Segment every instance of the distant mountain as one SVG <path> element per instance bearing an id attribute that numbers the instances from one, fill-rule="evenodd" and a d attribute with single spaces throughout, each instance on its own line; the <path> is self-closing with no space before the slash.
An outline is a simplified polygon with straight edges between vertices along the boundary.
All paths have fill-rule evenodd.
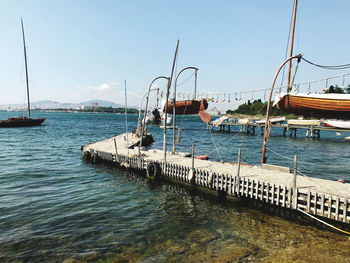
<path id="1" fill-rule="evenodd" d="M 77 103 L 63 103 L 50 100 L 40 100 L 42 101 L 32 102 L 31 104 L 31 108 L 50 109 L 75 109 L 79 108 L 84 105 L 85 106 L 106 107 L 110 107 L 117 108 L 124 107 L 124 105 L 118 104 L 117 104 L 113 102 L 102 100 L 93 100 Z M 27 104 L 2 104 L 4 105 L 0 105 L 0 109 L 2 110 L 13 109 L 25 109 L 27 106 Z M 137 109 L 139 107 L 133 106 L 128 106 L 128 108 L 135 108 Z"/>

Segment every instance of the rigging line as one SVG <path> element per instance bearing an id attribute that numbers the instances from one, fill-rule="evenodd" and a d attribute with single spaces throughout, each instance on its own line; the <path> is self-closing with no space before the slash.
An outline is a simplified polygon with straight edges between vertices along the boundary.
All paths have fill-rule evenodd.
<path id="1" fill-rule="evenodd" d="M 176 85 L 177 87 L 181 86 L 187 82 L 189 80 L 190 80 L 195 73 L 194 71 L 187 79 L 179 84 Z"/>
<path id="2" fill-rule="evenodd" d="M 333 165 L 335 166 L 329 165 L 321 165 L 307 162 L 299 161 L 298 159 L 298 164 L 301 163 L 299 164 L 304 164 L 317 167 L 326 168 L 339 168 L 339 166 Z M 294 161 L 294 159 L 287 157 L 281 154 L 276 152 L 269 148 L 266 148 L 266 149 L 283 158 L 291 161 Z"/>
<path id="3" fill-rule="evenodd" d="M 179 127 L 180 129 L 184 120 L 185 113 L 188 105 L 187 100 L 186 102 L 185 109 L 183 113 L 181 121 L 179 125 Z"/>
<path id="4" fill-rule="evenodd" d="M 350 73 L 346 73 L 346 74 L 337 75 L 335 76 L 322 79 L 314 80 L 306 82 L 297 83 L 294 85 L 300 85 L 298 86 L 307 85 L 313 83 L 319 82 L 327 80 L 339 78 L 341 77 L 350 75 Z M 284 86 L 281 88 L 283 88 L 288 86 Z"/>
<path id="5" fill-rule="evenodd" d="M 306 62 L 310 64 L 321 68 L 330 69 L 336 69 L 334 70 L 341 69 L 345 69 L 350 68 L 350 64 L 346 64 L 333 66 L 322 65 L 314 63 L 308 60 L 303 57 L 300 58 L 302 59 Z"/>
<path id="6" fill-rule="evenodd" d="M 340 168 L 339 166 L 333 165 L 334 166 L 330 165 L 321 165 L 307 162 L 299 161 L 297 162 L 303 164 L 304 164 L 317 167 L 326 168 Z M 347 168 L 343 166 L 342 168 Z"/>
<path id="7" fill-rule="evenodd" d="M 299 62 L 297 62 L 297 63 L 293 77 L 291 84 L 291 87 L 293 87 L 295 79 L 299 64 Z"/>
<path id="8" fill-rule="evenodd" d="M 221 161 L 222 163 L 222 158 L 218 149 L 218 147 L 217 147 L 212 134 L 210 130 L 209 129 L 210 133 L 211 136 L 212 140 L 212 141 L 216 149 L 218 155 L 219 155 Z"/>
<path id="9" fill-rule="evenodd" d="M 263 109 L 266 105 L 267 107 L 267 104 L 264 104 L 260 109 L 254 116 L 254 117 L 258 115 Z"/>
<path id="10" fill-rule="evenodd" d="M 292 161 L 294 161 L 294 159 L 287 157 L 281 154 L 274 151 L 267 147 L 266 148 L 266 149 L 279 156 L 285 159 Z M 298 163 L 300 163 L 299 160 Z"/>
<path id="11" fill-rule="evenodd" d="M 261 152 L 261 149 L 260 148 L 258 149 L 257 150 L 250 153 L 246 155 L 241 157 L 243 159 L 241 160 L 246 160 L 247 158 L 248 157 Z"/>
<path id="12" fill-rule="evenodd" d="M 330 191 L 334 189 L 325 184 L 323 184 L 319 182 L 317 182 L 314 180 L 312 180 L 317 178 L 313 178 L 306 175 L 298 170 L 297 169 L 297 173 L 304 177 L 313 183 L 323 187 L 329 191 L 328 194 L 332 194 L 332 191 Z"/>
<path id="13" fill-rule="evenodd" d="M 231 137 L 227 142 L 226 140 L 226 143 L 220 145 L 217 149 L 219 149 L 225 146 L 237 136 L 240 134 L 238 133 L 235 134 L 235 135 Z M 217 150 L 214 150 L 208 153 L 205 154 L 209 155 Z"/>

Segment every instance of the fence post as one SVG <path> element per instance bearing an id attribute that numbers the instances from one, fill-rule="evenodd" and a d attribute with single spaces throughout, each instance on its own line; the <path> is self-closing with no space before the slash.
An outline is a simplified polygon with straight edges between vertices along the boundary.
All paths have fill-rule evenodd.
<path id="1" fill-rule="evenodd" d="M 116 160 L 115 158 L 116 162 L 120 161 L 118 159 L 118 153 L 116 139 L 114 138 L 113 137 L 115 149 L 116 155 Z"/>
<path id="2" fill-rule="evenodd" d="M 294 165 L 293 182 L 293 194 L 294 196 L 293 200 L 294 198 L 293 202 L 294 200 L 293 208 L 296 209 L 297 209 L 297 202 L 298 198 L 296 182 L 297 178 L 297 162 L 298 158 L 297 155 L 294 155 Z"/>
<path id="3" fill-rule="evenodd" d="M 192 144 L 192 166 L 190 172 L 189 170 L 189 175 L 188 180 L 189 178 L 189 183 L 194 184 L 195 184 L 195 175 L 194 160 L 194 144 Z"/>
<path id="4" fill-rule="evenodd" d="M 237 169 L 236 177 L 236 181 L 235 192 L 236 192 L 238 196 L 239 194 L 240 178 L 240 170 L 241 154 L 241 148 L 239 148 L 238 151 Z"/>
<path id="5" fill-rule="evenodd" d="M 195 147 L 193 143 L 192 145 L 192 170 L 194 173 L 194 147 Z"/>

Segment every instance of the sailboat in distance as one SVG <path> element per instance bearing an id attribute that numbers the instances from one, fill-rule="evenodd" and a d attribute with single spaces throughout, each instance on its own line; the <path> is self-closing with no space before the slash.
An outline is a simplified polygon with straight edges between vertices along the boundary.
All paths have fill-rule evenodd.
<path id="1" fill-rule="evenodd" d="M 11 117 L 7 120 L 0 120 L 0 128 L 22 127 L 37 126 L 41 125 L 45 120 L 45 118 L 31 118 L 30 106 L 29 87 L 28 75 L 27 60 L 26 48 L 24 30 L 22 17 L 21 20 L 22 33 L 23 41 L 24 52 L 25 64 L 26 84 L 27 89 L 27 93 L 28 113 L 28 117 L 24 116 L 16 117 Z"/>

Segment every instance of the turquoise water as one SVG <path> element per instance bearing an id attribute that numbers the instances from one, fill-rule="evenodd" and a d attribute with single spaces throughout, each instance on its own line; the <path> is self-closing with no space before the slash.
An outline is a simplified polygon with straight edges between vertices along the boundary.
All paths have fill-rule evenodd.
<path id="1" fill-rule="evenodd" d="M 28 128 L 0 129 L 0 261 L 39 262 L 68 262 L 123 261 L 127 262 L 198 261 L 208 262 L 219 261 L 292 261 L 296 258 L 308 261 L 349 260 L 349 240 L 343 236 L 315 226 L 313 222 L 300 218 L 280 216 L 243 202 L 224 203 L 193 192 L 189 189 L 169 184 L 152 184 L 141 176 L 102 164 L 95 165 L 82 161 L 80 147 L 85 144 L 103 139 L 124 132 L 124 116 L 115 114 L 57 113 L 33 112 L 34 117 L 42 116 L 48 118 L 42 126 Z M 281 131 L 273 130 L 268 146 L 279 155 L 268 152 L 268 162 L 291 166 L 293 155 L 298 154 L 300 161 L 317 164 L 321 166 L 300 165 L 300 169 L 308 175 L 321 178 L 350 180 L 349 151 L 350 144 L 343 141 L 345 134 L 321 133 L 321 140 L 307 140 L 301 136 L 295 139 L 281 137 Z M 235 161 L 238 148 L 242 148 L 243 161 L 254 164 L 260 163 L 262 137 L 231 134 L 212 133 L 213 138 L 220 152 L 220 156 L 215 151 L 208 156 L 216 160 Z M 190 151 L 190 144 L 195 143 L 197 153 L 207 153 L 214 150 L 211 136 L 199 118 L 191 116 L 179 119 L 182 132 L 182 140 L 177 150 Z M 162 148 L 162 130 L 150 126 L 149 130 L 157 141 L 151 147 Z M 129 129 L 136 127 L 137 115 L 129 115 Z M 5 119 L 18 113 L 0 112 L 0 119 Z M 306 244 L 314 244 L 310 250 Z"/>

